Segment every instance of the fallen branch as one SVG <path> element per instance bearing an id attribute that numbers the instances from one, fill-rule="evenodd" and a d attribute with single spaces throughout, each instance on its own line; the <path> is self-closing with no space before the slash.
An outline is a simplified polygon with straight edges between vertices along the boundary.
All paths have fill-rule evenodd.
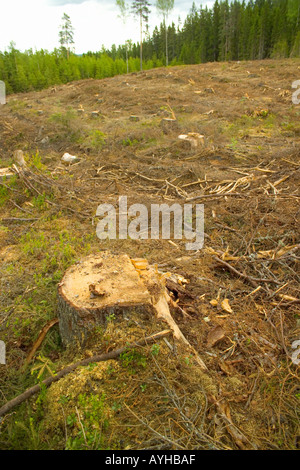
<path id="1" fill-rule="evenodd" d="M 257 284 L 262 282 L 267 283 L 271 283 L 280 284 L 280 282 L 274 279 L 255 278 L 253 277 L 240 272 L 228 263 L 220 258 L 216 256 L 213 256 L 213 259 L 229 269 L 231 271 L 239 277 L 246 280 L 254 287 L 258 287 Z"/>
<path id="2" fill-rule="evenodd" d="M 187 197 L 187 193 L 185 191 L 178 187 L 173 184 L 167 180 L 165 180 L 166 185 L 169 186 L 170 186 L 175 189 L 176 193 L 179 197 L 185 198 Z"/>
<path id="3" fill-rule="evenodd" d="M 9 218 L 2 218 L 2 221 L 5 222 L 30 222 L 35 221 L 40 219 L 36 218 L 23 218 L 11 217 Z"/>
<path id="4" fill-rule="evenodd" d="M 58 318 L 55 318 L 46 324 L 41 331 L 39 335 L 25 361 L 25 365 L 28 365 L 32 359 L 35 353 L 42 343 L 47 333 L 52 327 L 53 326 L 58 323 Z"/>
<path id="5" fill-rule="evenodd" d="M 160 296 L 158 302 L 153 304 L 155 309 L 157 313 L 157 317 L 165 320 L 172 329 L 175 337 L 186 345 L 188 350 L 195 356 L 196 361 L 202 370 L 206 371 L 209 370 L 193 346 L 189 342 L 185 337 L 171 315 L 169 308 L 168 301 L 169 303 L 171 299 L 166 291 L 164 294 Z"/>
<path id="6" fill-rule="evenodd" d="M 44 195 L 33 185 L 32 180 L 37 184 L 52 189 L 52 186 L 58 186 L 54 181 L 47 178 L 42 175 L 38 175 L 34 173 L 26 168 L 26 170 L 13 164 L 12 168 L 13 168 L 14 172 L 18 175 L 20 179 L 29 190 L 40 196 Z M 61 210 L 66 210 L 70 211 L 75 214 L 79 217 L 84 218 L 90 218 L 89 214 L 77 211 L 77 210 L 54 202 L 47 197 L 44 201 L 48 204 Z M 74 196 L 72 197 L 76 199 L 82 201 Z M 39 220 L 37 219 L 31 219 L 34 220 Z"/>
<path id="7" fill-rule="evenodd" d="M 250 445 L 254 449 L 256 449 L 256 445 L 249 440 L 236 426 L 233 422 L 230 415 L 230 410 L 229 406 L 225 403 L 220 403 L 213 395 L 211 398 L 217 409 L 219 414 L 223 421 L 225 425 L 227 430 L 231 436 L 238 447 L 242 450 L 246 450 L 246 444 Z"/>
<path id="8" fill-rule="evenodd" d="M 8 402 L 0 408 L 0 417 L 4 415 L 16 406 L 17 406 L 41 390 L 42 386 L 46 386 L 47 387 L 53 383 L 59 381 L 63 377 L 72 372 L 77 368 L 81 366 L 85 366 L 89 364 L 104 361 L 115 359 L 129 349 L 140 346 L 144 346 L 148 344 L 172 334 L 172 330 L 164 330 L 158 333 L 157 333 L 133 343 L 131 343 L 123 347 L 104 354 L 93 356 L 77 362 L 63 369 L 55 375 L 47 378 L 38 384 L 30 388 L 15 398 Z"/>
<path id="9" fill-rule="evenodd" d="M 190 292 L 186 291 L 184 287 L 183 287 L 179 284 L 171 279 L 167 277 L 165 283 L 166 281 L 166 286 L 168 290 L 174 293 L 176 293 L 177 296 L 180 296 L 180 294 L 184 296 L 186 296 L 194 300 L 196 299 L 195 295 L 191 294 Z"/>
<path id="10" fill-rule="evenodd" d="M 218 199 L 227 196 L 232 196 L 245 197 L 246 195 L 244 195 L 239 193 L 235 193 L 225 192 L 227 193 L 219 194 L 217 193 L 205 194 L 189 198 L 186 198 L 185 202 L 190 202 L 201 199 L 208 198 L 216 198 Z M 249 196 L 247 193 L 247 197 L 249 197 Z"/>

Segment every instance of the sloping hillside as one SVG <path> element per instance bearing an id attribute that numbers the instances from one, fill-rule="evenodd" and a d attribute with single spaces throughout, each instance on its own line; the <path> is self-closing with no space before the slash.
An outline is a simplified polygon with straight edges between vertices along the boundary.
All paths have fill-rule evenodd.
<path id="1" fill-rule="evenodd" d="M 0 107 L 0 149 L 1 167 L 11 167 L 14 177 L 0 180 L 0 257 L 1 261 L 0 318 L 0 339 L 6 343 L 6 365 L 0 365 L 0 406 L 48 376 L 81 359 L 116 349 L 164 329 L 166 325 L 156 319 L 148 323 L 136 318 L 129 322 L 108 317 L 106 329 L 98 329 L 86 348 L 63 349 L 57 323 L 57 288 L 66 269 L 86 255 L 104 250 L 127 254 L 132 258 L 145 258 L 162 273 L 178 274 L 181 283 L 166 284 L 174 301 L 172 314 L 179 327 L 209 369 L 204 372 L 187 349 L 171 339 L 131 350 L 116 359 L 79 368 L 16 407 L 1 418 L 0 449 L 299 449 L 299 370 L 295 342 L 300 340 L 299 233 L 300 105 L 292 102 L 292 83 L 300 78 L 300 60 L 268 61 L 219 63 L 159 69 L 101 80 L 84 80 L 44 91 L 8 96 L 6 106 Z M 109 203 L 118 208 L 119 196 L 127 196 L 128 207 L 136 202 L 150 208 L 150 204 L 204 204 L 205 218 L 204 248 L 196 251 L 186 251 L 186 239 L 145 239 L 99 240 L 96 234 L 98 204 Z M 24 152 L 27 168 L 23 173 L 12 154 L 19 149 Z M 205 136 L 194 146 L 177 138 L 191 133 Z M 66 165 L 60 160 L 65 153 L 77 156 L 79 161 Z M 36 343 L 43 328 L 48 325 L 49 329 L 38 348 Z M 28 357 L 35 345 L 37 349 L 29 362 Z"/>

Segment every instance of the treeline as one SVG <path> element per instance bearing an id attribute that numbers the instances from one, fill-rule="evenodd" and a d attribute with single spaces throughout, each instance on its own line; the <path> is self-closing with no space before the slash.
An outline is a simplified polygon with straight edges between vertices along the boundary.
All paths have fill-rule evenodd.
<path id="1" fill-rule="evenodd" d="M 171 61 L 178 61 L 185 64 L 201 63 L 214 61 L 241 60 L 252 60 L 270 58 L 300 57 L 300 0 L 253 0 L 240 2 L 236 0 L 230 2 L 226 1 L 216 1 L 212 9 L 202 8 L 197 9 L 194 4 L 182 27 L 176 29 L 174 24 L 168 28 L 169 57 Z M 160 29 L 156 28 L 151 39 L 146 44 L 144 49 L 145 57 L 155 54 L 159 59 L 164 60 L 165 34 L 163 24 Z"/>
<path id="2" fill-rule="evenodd" d="M 170 65 L 192 64 L 216 61 L 239 60 L 252 60 L 270 58 L 300 57 L 300 0 L 259 0 L 241 1 L 216 0 L 212 9 L 198 7 L 193 5 L 183 24 L 179 21 L 177 26 L 173 23 L 168 26 L 168 52 Z M 139 45 L 128 41 L 126 45 L 116 47 L 114 44 L 110 50 L 103 49 L 97 53 L 89 52 L 80 56 L 72 54 L 67 58 L 62 49 L 56 49 L 52 52 L 42 50 L 34 52 L 30 50 L 23 52 L 16 50 L 13 42 L 5 53 L 0 53 L 0 79 L 6 81 L 7 93 L 37 90 L 58 84 L 86 78 L 94 78 L 99 79 L 129 72 L 138 71 L 140 67 L 139 57 L 140 49 Z M 162 23 L 159 28 L 155 27 L 152 35 L 146 35 L 143 45 L 143 70 L 165 65 L 165 49 L 166 33 L 165 28 Z"/>
<path id="3" fill-rule="evenodd" d="M 51 53 L 45 50 L 35 51 L 29 50 L 23 53 L 14 48 L 12 43 L 7 51 L 0 53 L 0 79 L 5 82 L 7 94 L 35 90 L 39 90 L 56 85 L 87 78 L 101 79 L 107 77 L 127 73 L 127 63 L 121 58 L 116 58 L 115 60 L 104 51 L 97 53 L 90 53 L 79 56 L 71 53 L 68 60 L 61 49 L 56 49 Z M 138 71 L 140 65 L 139 58 L 130 57 L 128 61 L 129 72 Z M 153 68 L 152 60 L 149 66 L 145 61 L 145 68 Z"/>

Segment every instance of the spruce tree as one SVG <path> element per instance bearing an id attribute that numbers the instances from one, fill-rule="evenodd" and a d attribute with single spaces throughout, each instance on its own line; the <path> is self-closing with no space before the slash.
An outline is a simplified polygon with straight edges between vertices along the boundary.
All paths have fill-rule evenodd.
<path id="1" fill-rule="evenodd" d="M 213 60 L 216 61 L 218 60 L 219 54 L 220 28 L 220 6 L 218 2 L 218 0 L 216 0 L 213 9 L 212 25 L 213 31 L 213 46 L 212 44 L 213 50 Z"/>

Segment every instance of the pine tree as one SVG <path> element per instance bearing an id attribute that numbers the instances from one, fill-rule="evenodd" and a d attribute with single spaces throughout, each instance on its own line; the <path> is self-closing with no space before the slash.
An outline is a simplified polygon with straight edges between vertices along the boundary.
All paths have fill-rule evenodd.
<path id="1" fill-rule="evenodd" d="M 70 46 L 75 43 L 74 42 L 73 38 L 74 32 L 70 18 L 65 12 L 62 18 L 64 22 L 61 26 L 60 25 L 61 29 L 59 32 L 59 40 L 63 52 L 66 52 L 67 58 L 68 59 L 69 59 L 70 53 Z"/>
<path id="2" fill-rule="evenodd" d="M 116 3 L 120 10 L 120 16 L 118 16 L 122 19 L 124 26 L 126 22 L 128 17 L 128 8 L 126 4 L 125 0 L 116 0 Z M 127 74 L 129 71 L 128 52 L 128 41 L 126 41 L 125 44 L 126 63 L 127 69 Z"/>
<path id="3" fill-rule="evenodd" d="M 149 5 L 150 7 L 150 2 L 147 0 L 133 0 L 131 8 L 133 15 L 139 18 L 140 24 L 140 70 L 144 69 L 143 68 L 143 49 L 142 51 L 143 45 L 143 22 L 148 23 L 148 20 L 150 12 Z"/>
<path id="4" fill-rule="evenodd" d="M 173 10 L 174 6 L 174 0 L 156 0 L 156 7 L 159 12 L 163 17 L 163 21 L 165 30 L 165 40 L 166 60 L 166 66 L 168 66 L 168 56 L 169 58 L 168 49 L 168 26 L 167 21 L 168 23 L 168 17 L 171 11 Z"/>

